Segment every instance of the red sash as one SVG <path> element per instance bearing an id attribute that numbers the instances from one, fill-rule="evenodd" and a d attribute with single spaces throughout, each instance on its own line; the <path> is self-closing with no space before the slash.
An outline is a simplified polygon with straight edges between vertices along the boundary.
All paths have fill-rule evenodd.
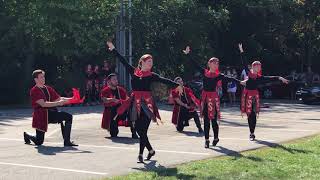
<path id="1" fill-rule="evenodd" d="M 254 97 L 256 100 L 256 105 L 255 110 L 256 108 L 256 113 L 259 114 L 260 110 L 260 99 L 258 90 L 250 90 L 244 89 L 242 94 L 241 101 L 241 113 L 245 113 L 249 116 L 251 114 L 252 110 L 252 102 Z"/>
<path id="2" fill-rule="evenodd" d="M 214 92 L 202 91 L 201 107 L 200 110 L 202 117 L 204 109 L 206 103 L 207 105 L 208 118 L 211 120 L 213 120 L 215 116 L 215 110 L 216 110 L 218 114 L 217 115 L 218 119 L 222 118 L 221 117 L 220 110 L 220 100 L 218 95 L 217 92 Z"/>
<path id="3" fill-rule="evenodd" d="M 118 103 L 110 102 L 108 103 L 104 103 L 104 110 L 101 124 L 101 128 L 106 129 L 110 131 L 110 124 L 114 117 L 111 116 L 111 107 L 118 105 Z M 119 86 L 117 88 L 117 92 L 120 99 L 120 104 L 127 99 L 127 97 L 126 90 L 123 88 Z M 112 93 L 112 89 L 109 87 L 107 86 L 103 89 L 102 90 L 100 96 L 103 97 L 110 98 L 114 98 L 114 96 Z M 123 124 L 125 124 L 121 122 L 126 120 L 125 119 L 121 120 L 121 118 L 118 122 L 119 126 L 120 126 Z"/>
<path id="4" fill-rule="evenodd" d="M 135 102 L 132 104 L 136 105 L 136 107 L 138 115 L 139 116 L 141 112 L 141 105 L 142 101 L 144 101 L 148 107 L 150 111 L 154 114 L 156 118 L 161 119 L 159 114 L 158 109 L 154 102 L 150 91 L 133 91 L 130 98 L 122 103 L 122 105 L 118 108 L 117 113 L 117 114 L 122 115 L 126 110 L 130 108 L 132 100 L 133 101 Z"/>

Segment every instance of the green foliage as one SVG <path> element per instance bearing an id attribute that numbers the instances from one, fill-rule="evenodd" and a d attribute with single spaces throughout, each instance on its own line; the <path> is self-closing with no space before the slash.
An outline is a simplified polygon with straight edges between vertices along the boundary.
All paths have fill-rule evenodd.
<path id="1" fill-rule="evenodd" d="M 294 69 L 301 71 L 304 66 L 313 65 L 313 70 L 318 71 L 320 65 L 318 61 L 320 49 L 320 1 L 314 0 L 256 0 L 252 1 L 242 0 L 232 0 L 226 1 L 211 0 L 134 0 L 132 10 L 132 19 L 130 24 L 126 18 L 126 28 L 132 27 L 134 64 L 144 53 L 151 53 L 155 60 L 155 71 L 171 78 L 178 75 L 190 79 L 195 69 L 183 60 L 181 50 L 187 45 L 191 45 L 194 54 L 203 66 L 209 58 L 213 56 L 220 58 L 222 66 L 240 66 L 237 44 L 242 41 L 250 59 L 259 58 L 263 63 L 265 74 L 287 74 Z M 30 75 L 34 68 L 44 68 L 48 72 L 48 82 L 55 84 L 63 78 L 66 84 L 81 87 L 83 77 L 81 72 L 86 63 L 98 63 L 108 56 L 105 51 L 105 38 L 113 37 L 116 31 L 116 18 L 119 13 L 120 1 L 110 0 L 51 0 L 47 1 L 35 0 L 0 0 L 0 81 L 5 85 L 0 87 L 1 93 L 8 94 L 10 98 L 0 97 L 1 104 L 27 101 L 28 90 L 32 83 Z"/>

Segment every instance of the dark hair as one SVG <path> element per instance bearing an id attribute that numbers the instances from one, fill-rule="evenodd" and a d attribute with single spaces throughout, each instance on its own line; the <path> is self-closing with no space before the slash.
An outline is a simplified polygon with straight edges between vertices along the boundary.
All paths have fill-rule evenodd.
<path id="1" fill-rule="evenodd" d="M 45 74 L 45 72 L 43 70 L 39 69 L 35 70 L 34 70 L 32 74 L 33 79 L 34 78 L 38 78 L 38 75 L 41 74 Z"/>
<path id="2" fill-rule="evenodd" d="M 109 80 L 113 77 L 118 75 L 116 73 L 112 73 L 107 76 L 107 80 Z"/>

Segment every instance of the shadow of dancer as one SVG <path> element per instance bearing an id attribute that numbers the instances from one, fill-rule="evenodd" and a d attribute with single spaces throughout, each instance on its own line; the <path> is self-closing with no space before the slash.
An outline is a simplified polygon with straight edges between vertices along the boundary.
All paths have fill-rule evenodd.
<path id="1" fill-rule="evenodd" d="M 78 150 L 78 148 L 72 147 L 66 147 L 50 146 L 46 146 L 40 145 L 42 146 L 36 146 L 35 149 L 37 149 L 38 153 L 45 155 L 56 155 L 58 153 L 91 153 L 93 152 L 89 151 Z"/>
<path id="2" fill-rule="evenodd" d="M 193 175 L 186 174 L 179 172 L 177 168 L 167 168 L 164 166 L 163 166 L 160 164 L 157 165 L 157 161 L 153 160 L 149 160 L 151 161 L 146 161 L 149 163 L 144 162 L 144 167 L 142 168 L 133 168 L 133 169 L 146 172 L 151 171 L 155 172 L 160 179 L 166 177 L 172 177 L 175 179 L 193 179 L 197 176 Z"/>
<path id="3" fill-rule="evenodd" d="M 105 137 L 105 139 L 109 139 L 113 142 L 115 143 L 126 144 L 134 144 L 139 143 L 139 139 L 134 139 L 130 137 L 121 137 L 117 136 L 119 137 Z"/>
<path id="4" fill-rule="evenodd" d="M 255 140 L 257 144 L 259 144 L 267 146 L 273 148 L 278 148 L 282 150 L 286 151 L 292 154 L 297 153 L 312 153 L 312 151 L 306 150 L 297 149 L 283 146 L 283 145 L 276 143 L 260 140 Z"/>
<path id="5" fill-rule="evenodd" d="M 250 156 L 245 156 L 240 153 L 240 152 L 229 149 L 224 147 L 218 146 L 215 147 L 217 148 L 211 148 L 213 147 L 209 148 L 215 151 L 231 157 L 234 157 L 234 159 L 244 158 L 250 160 L 257 162 L 261 162 L 264 160 L 258 157 Z"/>

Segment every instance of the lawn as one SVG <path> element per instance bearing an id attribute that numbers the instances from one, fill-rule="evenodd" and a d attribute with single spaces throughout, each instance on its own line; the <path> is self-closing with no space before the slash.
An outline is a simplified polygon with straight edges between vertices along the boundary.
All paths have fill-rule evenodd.
<path id="1" fill-rule="evenodd" d="M 159 167 L 154 169 L 141 172 L 133 173 L 124 176 L 112 177 L 113 180 L 159 179 L 169 180 L 170 179 L 245 179 L 315 179 L 320 179 L 320 135 L 301 139 L 283 145 L 277 144 L 266 144 L 270 147 L 240 153 L 234 152 L 228 156 L 225 156 L 187 163 L 170 168 Z"/>

